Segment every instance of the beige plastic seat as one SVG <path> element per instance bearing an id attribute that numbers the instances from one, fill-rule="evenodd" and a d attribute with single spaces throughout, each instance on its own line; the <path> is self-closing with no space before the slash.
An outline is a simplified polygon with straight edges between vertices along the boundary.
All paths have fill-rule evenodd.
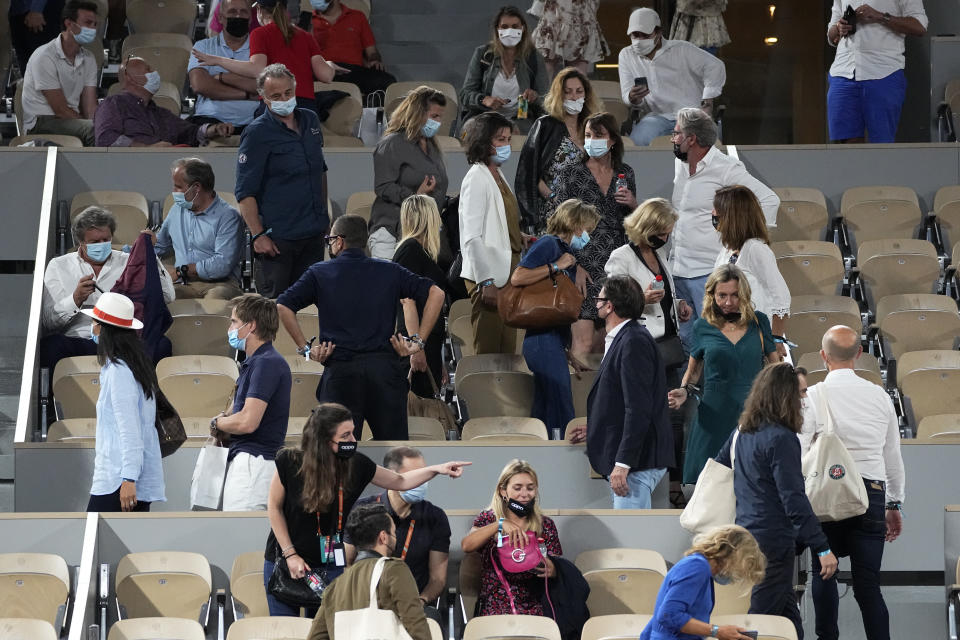
<path id="1" fill-rule="evenodd" d="M 857 246 L 868 240 L 907 238 L 914 238 L 923 218 L 916 193 L 910 187 L 886 186 L 867 186 L 851 188 L 845 191 L 842 197 L 840 212 L 851 235 L 851 244 Z"/>
<path id="2" fill-rule="evenodd" d="M 462 151 L 464 147 L 459 139 L 448 135 L 438 135 L 434 135 L 434 139 L 438 146 L 441 152 Z"/>
<path id="3" fill-rule="evenodd" d="M 850 327 L 859 333 L 863 330 L 859 307 L 852 298 L 841 296 L 817 295 L 792 296 L 791 305 L 791 313 L 786 336 L 798 345 L 796 352 L 801 354 L 820 351 L 823 334 L 832 326 L 842 324 Z"/>
<path id="4" fill-rule="evenodd" d="M 561 640 L 560 630 L 553 619 L 542 616 L 520 615 L 491 615 L 471 619 L 467 624 L 464 630 L 463 640 Z"/>
<path id="5" fill-rule="evenodd" d="M 285 445 L 297 448 L 299 448 L 302 434 L 307 418 L 297 417 L 290 417 L 288 420 L 286 436 L 285 437 Z"/>
<path id="6" fill-rule="evenodd" d="M 157 375 L 160 388 L 180 414 L 186 416 L 213 416 L 224 410 L 232 399 L 238 376 L 237 364 L 231 359 L 223 356 L 173 356 L 161 360 L 157 366 Z"/>
<path id="7" fill-rule="evenodd" d="M 468 621 L 473 618 L 478 601 L 481 582 L 481 569 L 482 561 L 479 552 L 464 553 L 459 567 L 458 580 L 461 608 L 464 621 Z"/>
<path id="8" fill-rule="evenodd" d="M 314 81 L 314 93 L 336 90 L 351 94 L 335 102 L 329 110 L 328 118 L 322 123 L 324 129 L 338 136 L 354 137 L 362 115 L 362 102 L 358 86 L 348 83 L 326 83 Z M 325 147 L 327 142 L 325 138 Z"/>
<path id="9" fill-rule="evenodd" d="M 862 378 L 877 385 L 883 386 L 883 380 L 879 363 L 874 355 L 867 353 L 862 353 L 855 363 L 855 374 Z M 797 366 L 803 367 L 808 371 L 807 378 L 808 385 L 816 384 L 823 381 L 828 373 L 818 351 L 803 354 L 797 361 Z"/>
<path id="10" fill-rule="evenodd" d="M 619 126 L 630 117 L 630 107 L 623 102 L 620 85 L 619 81 L 605 81 L 595 80 L 591 82 L 591 86 L 603 105 L 603 110 L 613 115 Z"/>
<path id="11" fill-rule="evenodd" d="M 581 640 L 635 640 L 651 620 L 653 615 L 633 614 L 616 614 L 614 615 L 592 615 L 587 621 L 582 630 Z"/>
<path id="12" fill-rule="evenodd" d="M 460 401 L 465 404 L 470 418 L 511 416 L 518 417 L 530 417 L 533 400 L 533 374 L 523 372 L 499 371 L 497 372 L 478 372 L 456 378 L 456 392 Z"/>
<path id="13" fill-rule="evenodd" d="M 949 246 L 951 242 L 960 241 L 960 185 L 944 186 L 938 190 L 934 199 L 934 213 L 942 229 L 946 234 L 945 244 Z"/>
<path id="14" fill-rule="evenodd" d="M 323 133 L 323 145 L 324 149 L 362 148 L 364 144 L 362 140 L 354 136 L 337 135 L 324 130 Z"/>
<path id="15" fill-rule="evenodd" d="M 472 309 L 472 302 L 468 299 L 460 299 L 453 302 L 450 306 L 448 314 L 448 322 L 452 323 L 455 320 L 462 317 L 466 317 L 469 319 Z"/>
<path id="16" fill-rule="evenodd" d="M 315 305 L 312 305 L 299 311 L 296 315 L 298 323 L 305 340 L 309 340 L 317 335 L 319 327 L 318 311 Z M 277 334 L 273 343 L 275 348 L 281 355 L 288 356 L 296 356 L 297 345 L 293 341 L 286 329 L 281 325 L 278 329 Z M 318 343 L 314 341 L 314 346 Z"/>
<path id="17" fill-rule="evenodd" d="M 262 616 L 258 617 L 249 617 L 234 621 L 228 629 L 227 640 L 291 640 L 297 638 L 306 638 L 309 633 L 313 621 L 309 618 L 281 616 Z"/>
<path id="18" fill-rule="evenodd" d="M 141 57 L 155 70 L 160 74 L 162 80 L 170 83 L 175 87 L 179 88 L 183 87 L 186 79 L 187 69 L 192 48 L 192 42 L 189 37 L 181 33 L 134 33 L 129 35 L 124 39 L 122 49 L 122 58 L 125 59 L 129 56 Z"/>
<path id="19" fill-rule="evenodd" d="M 58 634 L 52 625 L 47 621 L 25 618 L 5 617 L 0 619 L 0 636 L 6 640 L 57 640 Z"/>
<path id="20" fill-rule="evenodd" d="M 792 187 L 774 189 L 781 201 L 777 217 L 777 227 L 769 229 L 772 242 L 798 240 L 818 241 L 823 239 L 828 220 L 828 214 L 825 197 L 819 189 Z"/>
<path id="21" fill-rule="evenodd" d="M 373 204 L 376 198 L 375 192 L 371 191 L 362 191 L 352 193 L 347 199 L 345 214 L 359 215 L 369 222 Z"/>
<path id="22" fill-rule="evenodd" d="M 525 144 L 527 139 L 526 135 L 515 134 L 511 136 L 511 149 L 513 153 L 519 154 L 522 150 Z M 626 140 L 629 138 L 623 138 Z"/>
<path id="23" fill-rule="evenodd" d="M 462 440 L 492 440 L 501 441 L 524 440 L 548 440 L 546 425 L 540 419 L 525 417 L 505 417 L 478 417 L 470 419 L 464 424 L 461 436 Z"/>
<path id="24" fill-rule="evenodd" d="M 9 147 L 14 148 L 31 141 L 36 140 L 46 140 L 55 143 L 60 146 L 70 148 L 82 148 L 84 143 L 78 138 L 73 136 L 56 134 L 26 134 L 17 136 L 10 141 Z"/>
<path id="25" fill-rule="evenodd" d="M 199 298 L 194 299 L 177 299 L 167 304 L 168 309 L 172 316 L 209 315 L 216 315 L 229 318 L 231 314 L 231 306 L 230 301 L 226 300 Z"/>
<path id="26" fill-rule="evenodd" d="M 116 621 L 110 629 L 108 640 L 153 640 L 167 638 L 181 640 L 205 640 L 206 636 L 203 627 L 195 620 L 173 617 L 143 617 Z"/>
<path id="27" fill-rule="evenodd" d="M 198 553 L 178 551 L 152 551 L 131 553 L 121 558 L 116 568 L 115 589 L 118 604 L 126 613 L 123 618 L 170 617 L 198 620 L 209 601 L 212 583 L 210 565 L 204 556 Z"/>
<path id="28" fill-rule="evenodd" d="M 796 630 L 792 622 L 787 618 L 779 616 L 755 614 L 745 615 L 721 615 L 711 616 L 710 623 L 721 626 L 728 625 L 737 625 L 746 629 L 758 631 L 758 640 L 797 640 Z"/>
<path id="29" fill-rule="evenodd" d="M 570 379 L 571 383 L 571 389 L 575 415 L 587 415 L 587 400 L 591 389 L 597 377 L 598 371 L 594 370 L 575 373 L 571 373 Z"/>
<path id="30" fill-rule="evenodd" d="M 770 247 L 776 258 L 778 268 L 787 284 L 792 296 L 803 295 L 833 295 L 838 292 L 844 276 L 844 266 L 841 252 L 837 246 L 830 242 L 806 240 L 794 240 L 772 243 Z"/>
<path id="31" fill-rule="evenodd" d="M 667 569 L 665 560 L 661 554 L 655 550 L 634 548 L 605 548 L 581 552 L 575 559 L 575 565 L 584 575 L 597 571 L 627 568 L 655 571 L 661 575 L 666 575 Z"/>
<path id="32" fill-rule="evenodd" d="M 0 553 L 0 609 L 4 618 L 25 618 L 45 621 L 57 631 L 64 623 L 70 586 L 70 579 L 68 567 L 64 559 L 58 555 L 43 553 Z"/>
<path id="33" fill-rule="evenodd" d="M 201 439 L 205 440 L 210 437 L 210 416 L 202 417 L 187 417 L 181 416 L 181 420 L 188 438 L 200 440 Z"/>
<path id="34" fill-rule="evenodd" d="M 673 142 L 672 140 L 672 136 L 668 134 L 669 135 L 658 136 L 652 139 L 648 148 L 653 149 L 672 149 Z"/>
<path id="35" fill-rule="evenodd" d="M 449 331 L 452 341 L 459 345 L 460 351 L 463 357 L 474 355 L 474 337 L 471 319 L 469 314 L 450 320 Z"/>
<path id="36" fill-rule="evenodd" d="M 385 103 L 384 114 L 388 122 L 393 112 L 409 92 L 421 86 L 425 85 L 443 93 L 447 101 L 441 124 L 441 128 L 437 133 L 441 135 L 449 135 L 452 126 L 456 119 L 459 110 L 457 92 L 453 85 L 447 82 L 433 81 L 405 81 L 403 82 L 396 82 L 388 86 L 385 92 Z"/>
<path id="37" fill-rule="evenodd" d="M 960 332 L 960 319 L 956 302 L 948 296 L 931 294 L 902 294 L 886 296 L 877 303 L 877 323 L 880 329 L 880 334 L 891 349 L 890 357 L 899 358 L 904 352 L 936 349 L 953 349 Z"/>
<path id="38" fill-rule="evenodd" d="M 60 405 L 61 417 L 70 418 L 96 418 L 96 404 L 99 394 L 99 384 L 100 366 L 97 360 L 97 356 L 75 356 L 61 359 L 55 367 L 52 378 L 52 389 L 56 402 Z"/>
<path id="39" fill-rule="evenodd" d="M 107 209 L 114 215 L 117 225 L 113 238 L 113 245 L 134 244 L 139 234 L 147 225 L 149 217 L 149 210 L 146 198 L 140 193 L 128 191 L 121 191 L 99 190 L 79 193 L 73 197 L 70 207 L 70 215 L 71 221 L 84 209 L 89 206 L 98 206 Z"/>
<path id="40" fill-rule="evenodd" d="M 714 581 L 714 590 L 715 600 L 712 615 L 716 616 L 723 615 L 745 615 L 749 612 L 752 584 L 733 583 L 726 585 L 720 585 Z"/>
<path id="41" fill-rule="evenodd" d="M 239 210 L 239 206 L 236 198 L 233 192 L 225 191 L 217 191 L 217 194 L 229 205 L 235 209 Z M 167 194 L 163 202 L 162 209 L 162 220 L 165 220 L 174 204 L 173 194 Z"/>
<path id="42" fill-rule="evenodd" d="M 414 416 L 408 416 L 408 434 L 409 440 L 428 441 L 446 441 L 446 433 L 441 422 L 434 418 Z"/>
<path id="43" fill-rule="evenodd" d="M 915 423 L 919 424 L 926 416 L 945 414 L 960 413 L 960 351 L 936 350 L 925 350 L 905 353 L 898 359 L 897 372 L 897 383 L 903 394 L 909 398 Z"/>
<path id="44" fill-rule="evenodd" d="M 943 443 L 949 443 L 953 444 L 960 443 L 960 413 L 955 414 L 946 414 L 930 415 L 925 417 L 921 420 L 917 430 L 916 437 L 919 440 L 930 440 Z"/>
<path id="45" fill-rule="evenodd" d="M 131 28 L 131 33 L 183 34 L 192 37 L 194 25 L 197 15 L 197 8 L 195 0 L 126 0 L 126 16 Z"/>
<path id="46" fill-rule="evenodd" d="M 431 640 L 444 640 L 443 632 L 440 626 L 436 621 L 431 618 L 427 618 L 427 624 L 430 631 L 431 636 Z"/>
<path id="47" fill-rule="evenodd" d="M 173 356 L 202 355 L 232 357 L 235 352 L 226 339 L 231 319 L 222 315 L 197 314 L 195 315 L 177 315 L 172 318 L 172 323 L 165 335 L 171 340 Z"/>
<path id="48" fill-rule="evenodd" d="M 235 619 L 269 616 L 263 580 L 264 559 L 262 550 L 239 554 L 234 560 L 230 576 L 230 589 L 232 605 Z"/>
<path id="49" fill-rule="evenodd" d="M 166 109 L 178 117 L 181 113 L 180 90 L 171 81 L 162 81 L 160 87 L 153 98 L 154 102 L 159 106 Z M 122 86 L 119 82 L 111 85 L 107 91 L 108 97 L 122 92 Z M 173 196 L 168 196 L 171 200 Z"/>
<path id="50" fill-rule="evenodd" d="M 465 356 L 457 363 L 456 376 L 458 380 L 474 373 L 501 372 L 519 372 L 530 373 L 523 355 L 511 354 L 478 354 L 480 355 Z"/>
<path id="51" fill-rule="evenodd" d="M 612 548 L 587 551 L 578 555 L 574 563 L 583 574 L 591 589 L 587 604 L 592 615 L 631 614 L 652 614 L 659 589 L 667 572 L 666 564 L 661 554 L 655 551 L 643 549 Z"/>
<path id="52" fill-rule="evenodd" d="M 69 441 L 76 440 L 91 440 L 95 438 L 96 430 L 96 418 L 69 418 L 54 422 L 48 427 L 47 438 L 47 442 Z"/>
<path id="53" fill-rule="evenodd" d="M 935 247 L 929 241 L 916 239 L 895 239 L 891 240 L 877 240 L 860 243 L 857 262 L 861 280 L 866 290 L 868 304 L 875 309 L 876 301 L 887 295 L 913 293 L 932 293 L 936 291 L 940 272 L 940 267 Z"/>
<path id="54" fill-rule="evenodd" d="M 302 417 L 306 418 L 318 404 L 316 393 L 324 368 L 322 364 L 314 361 L 306 361 L 304 356 L 285 356 L 285 359 L 290 367 L 292 379 L 290 405 L 290 416 Z"/>

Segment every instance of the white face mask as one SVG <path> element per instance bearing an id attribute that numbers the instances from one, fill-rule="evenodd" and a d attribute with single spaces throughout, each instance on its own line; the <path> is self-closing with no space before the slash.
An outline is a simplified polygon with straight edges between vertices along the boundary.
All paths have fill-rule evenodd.
<path id="1" fill-rule="evenodd" d="M 508 47 L 513 47 L 519 44 L 522 38 L 523 33 L 522 29 L 498 29 L 498 35 L 502 45 Z"/>
<path id="2" fill-rule="evenodd" d="M 644 39 L 631 37 L 632 47 L 637 54 L 641 55 L 647 55 L 653 51 L 657 43 L 657 36 Z"/>
<path id="3" fill-rule="evenodd" d="M 563 104 L 565 111 L 569 114 L 578 114 L 582 111 L 585 100 L 584 98 L 579 98 L 575 100 L 564 100 Z"/>
<path id="4" fill-rule="evenodd" d="M 156 94 L 161 85 L 161 79 L 160 74 L 155 70 L 145 74 L 145 80 L 144 89 L 152 94 Z"/>

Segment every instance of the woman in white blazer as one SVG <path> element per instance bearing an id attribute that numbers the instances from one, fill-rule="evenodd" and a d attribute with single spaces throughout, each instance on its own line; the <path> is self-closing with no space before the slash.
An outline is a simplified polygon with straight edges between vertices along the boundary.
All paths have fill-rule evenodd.
<path id="1" fill-rule="evenodd" d="M 526 239 L 520 230 L 520 214 L 518 202 L 499 168 L 509 159 L 512 127 L 508 119 L 496 112 L 488 112 L 475 117 L 465 138 L 467 160 L 471 165 L 461 185 L 459 207 L 460 245 L 462 260 L 461 276 L 464 280 L 473 305 L 471 316 L 475 353 L 516 353 L 518 331 L 503 324 L 497 311 L 498 292 L 508 281 L 512 271 L 518 263 Z"/>

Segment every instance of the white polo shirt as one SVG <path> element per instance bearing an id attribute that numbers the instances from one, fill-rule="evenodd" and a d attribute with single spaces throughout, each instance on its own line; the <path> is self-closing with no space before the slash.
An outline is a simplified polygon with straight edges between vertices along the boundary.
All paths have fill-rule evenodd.
<path id="1" fill-rule="evenodd" d="M 851 79 L 862 80 L 880 79 L 904 68 L 904 35 L 896 32 L 881 23 L 857 24 L 855 34 L 840 39 L 834 61 L 830 69 L 830 75 Z M 870 6 L 881 13 L 888 13 L 893 17 L 911 17 L 916 19 L 926 28 L 929 23 L 921 0 L 869 0 Z M 851 6 L 855 9 L 869 3 L 865 0 L 834 0 L 828 29 L 841 19 L 847 6 Z"/>
<path id="2" fill-rule="evenodd" d="M 56 115 L 41 91 L 61 89 L 69 107 L 78 111 L 81 95 L 84 87 L 97 87 L 97 65 L 93 54 L 81 47 L 71 64 L 63 51 L 61 38 L 62 34 L 36 49 L 29 59 L 24 76 L 22 100 L 24 116 L 24 129 L 29 132 L 36 125 L 36 117 L 43 115 L 50 116 Z"/>

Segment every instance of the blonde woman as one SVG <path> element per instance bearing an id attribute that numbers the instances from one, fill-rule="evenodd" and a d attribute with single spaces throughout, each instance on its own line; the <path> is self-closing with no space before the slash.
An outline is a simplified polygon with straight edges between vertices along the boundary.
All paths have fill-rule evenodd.
<path id="1" fill-rule="evenodd" d="M 440 246 L 440 218 L 436 203 L 432 197 L 420 193 L 407 197 L 400 208 L 400 221 L 401 239 L 392 260 L 419 276 L 427 278 L 443 290 L 447 287 L 446 275 L 436 262 Z M 419 319 L 423 317 L 424 306 L 411 299 L 403 299 L 400 323 L 408 336 L 418 336 L 425 341 L 424 349 L 411 356 L 411 366 L 414 372 L 411 378 L 411 390 L 421 397 L 433 398 L 434 394 L 430 376 L 438 386 L 445 381 L 446 375 L 443 367 L 442 348 L 445 324 L 442 318 L 436 322 L 430 336 L 419 336 Z"/>
<path id="2" fill-rule="evenodd" d="M 465 553 L 479 552 L 481 557 L 481 585 L 476 615 L 503 615 L 508 614 L 545 615 L 540 602 L 544 578 L 555 577 L 555 567 L 549 556 L 562 556 L 562 549 L 554 521 L 542 515 L 538 502 L 538 483 L 537 474 L 527 461 L 516 459 L 508 463 L 501 472 L 489 507 L 475 518 L 472 528 L 460 545 Z M 525 572 L 511 573 L 499 569 L 509 589 L 508 593 L 493 564 L 498 535 L 504 535 L 504 543 L 519 549 L 527 545 L 527 531 L 534 531 L 548 550 L 543 565 Z"/>
<path id="3" fill-rule="evenodd" d="M 400 205 L 408 197 L 415 194 L 428 195 L 435 200 L 438 210 L 444 205 L 448 183 L 443 157 L 434 137 L 439 132 L 447 102 L 443 93 L 428 86 L 420 86 L 409 93 L 392 114 L 384 136 L 374 150 L 374 190 L 377 196 L 372 209 L 369 227 L 368 247 L 372 257 L 389 260 L 393 257 L 400 231 Z"/>
<path id="4" fill-rule="evenodd" d="M 724 640 L 749 640 L 741 632 L 746 630 L 735 625 L 714 626 L 708 622 L 714 606 L 714 583 L 723 584 L 738 582 L 753 584 L 764 580 L 766 560 L 753 536 L 745 528 L 735 525 L 726 525 L 711 530 L 694 538 L 693 545 L 681 560 L 670 569 L 659 590 L 653 617 L 640 635 L 640 640 L 676 640 L 709 637 Z"/>

